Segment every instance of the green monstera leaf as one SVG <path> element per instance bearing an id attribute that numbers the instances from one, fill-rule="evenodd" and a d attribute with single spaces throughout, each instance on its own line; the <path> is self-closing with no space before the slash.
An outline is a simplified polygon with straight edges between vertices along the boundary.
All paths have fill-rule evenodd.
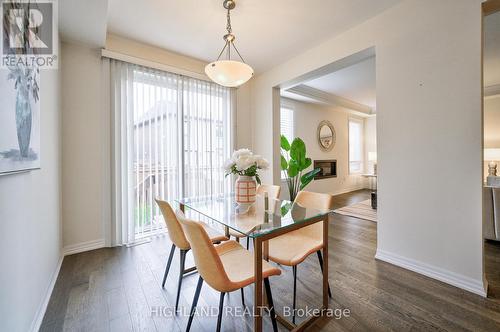
<path id="1" fill-rule="evenodd" d="M 290 152 L 290 157 L 297 162 L 298 165 L 301 165 L 305 163 L 306 155 L 306 148 L 305 144 L 302 139 L 298 138 L 295 138 L 292 143 L 291 145 Z"/>
<path id="2" fill-rule="evenodd" d="M 301 169 L 300 170 L 302 171 L 306 169 L 311 166 L 312 162 L 313 161 L 309 158 L 305 158 L 305 162 L 301 165 Z"/>
<path id="3" fill-rule="evenodd" d="M 281 214 L 282 217 L 286 216 L 292 207 L 292 203 L 290 202 L 282 202 L 282 205 L 280 210 Z"/>
<path id="4" fill-rule="evenodd" d="M 287 138 L 283 135 L 281 135 L 280 144 L 281 148 L 285 150 L 286 151 L 290 151 L 291 146 Z"/>
<path id="5" fill-rule="evenodd" d="M 281 156 L 281 160 L 280 165 L 281 163 L 281 169 L 283 170 L 287 170 L 288 166 L 288 163 L 286 159 L 282 154 Z"/>
<path id="6" fill-rule="evenodd" d="M 292 178 L 298 175 L 299 171 L 299 167 L 296 161 L 292 159 L 291 159 L 289 163 L 287 173 L 290 178 Z"/>
<path id="7" fill-rule="evenodd" d="M 316 168 L 302 175 L 301 180 L 300 190 L 303 190 L 310 182 L 314 180 L 314 178 L 317 174 L 321 172 L 321 170 L 320 168 Z"/>

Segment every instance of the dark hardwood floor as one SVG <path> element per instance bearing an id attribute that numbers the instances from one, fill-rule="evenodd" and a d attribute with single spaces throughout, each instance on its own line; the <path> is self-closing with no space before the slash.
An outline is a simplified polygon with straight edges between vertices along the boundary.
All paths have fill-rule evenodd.
<path id="1" fill-rule="evenodd" d="M 330 331 L 413 331 L 428 330 L 469 331 L 500 331 L 500 242 L 486 242 L 486 270 L 490 288 L 490 298 L 486 299 L 426 277 L 374 259 L 376 248 L 376 223 L 336 214 L 330 222 L 330 240 L 329 277 L 333 298 L 330 302 L 331 309 L 350 309 L 350 317 L 323 319 L 310 329 Z M 41 331 L 185 331 L 187 319 L 183 314 L 172 318 L 165 309 L 165 316 L 150 314 L 157 308 L 171 308 L 175 302 L 179 260 L 178 251 L 175 256 L 165 290 L 160 286 L 171 243 L 166 235 L 160 235 L 148 243 L 128 248 L 106 248 L 65 257 L 58 279 L 42 324 Z M 297 308 L 318 308 L 321 304 L 321 273 L 316 255 L 311 255 L 306 261 L 298 266 Z M 271 279 L 272 290 L 278 312 L 282 312 L 284 306 L 292 306 L 292 270 L 282 266 L 283 275 Z M 222 326 L 224 331 L 252 331 L 252 316 L 232 317 L 228 315 L 223 317 Z M 185 310 L 189 310 L 198 277 L 197 273 L 185 277 L 181 294 L 180 304 Z M 369 198 L 369 191 L 359 191 L 335 197 L 336 207 L 346 206 Z M 198 305 L 217 308 L 219 294 L 204 284 Z M 215 331 L 216 317 L 200 316 L 195 318 L 191 331 Z M 241 298 L 239 292 L 235 292 L 226 297 L 226 304 L 233 308 L 241 308 Z M 250 286 L 245 291 L 246 306 L 251 306 L 253 290 Z M 271 331 L 270 320 L 264 318 L 264 331 Z M 189 253 L 186 267 L 194 264 Z M 279 325 L 281 332 L 286 330 Z"/>

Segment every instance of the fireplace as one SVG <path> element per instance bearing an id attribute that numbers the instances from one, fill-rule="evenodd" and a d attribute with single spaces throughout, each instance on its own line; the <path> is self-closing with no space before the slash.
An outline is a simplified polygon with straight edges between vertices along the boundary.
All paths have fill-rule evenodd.
<path id="1" fill-rule="evenodd" d="M 337 161 L 335 160 L 314 160 L 314 168 L 319 168 L 321 169 L 320 173 L 317 174 L 314 179 L 316 180 L 330 178 L 337 177 Z"/>

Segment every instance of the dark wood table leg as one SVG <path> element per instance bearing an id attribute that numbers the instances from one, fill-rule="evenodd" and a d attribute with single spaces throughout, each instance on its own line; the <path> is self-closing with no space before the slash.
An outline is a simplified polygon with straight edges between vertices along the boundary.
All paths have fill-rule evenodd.
<path id="1" fill-rule="evenodd" d="M 323 309 L 328 308 L 329 297 L 328 292 L 328 272 L 329 268 L 328 259 L 329 261 L 328 252 L 328 243 L 329 215 L 326 215 L 323 221 Z"/>
<path id="2" fill-rule="evenodd" d="M 262 285 L 263 287 L 262 270 L 262 246 L 262 241 L 259 237 L 255 238 L 254 257 L 255 284 L 254 291 L 254 332 L 262 332 L 262 314 L 261 310 L 263 305 L 262 299 L 263 299 Z"/>

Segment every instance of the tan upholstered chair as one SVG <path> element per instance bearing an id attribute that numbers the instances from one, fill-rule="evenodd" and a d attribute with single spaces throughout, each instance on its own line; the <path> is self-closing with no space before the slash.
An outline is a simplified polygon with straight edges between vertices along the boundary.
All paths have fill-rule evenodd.
<path id="1" fill-rule="evenodd" d="M 275 199 L 275 200 L 279 199 L 281 188 L 280 186 L 274 185 L 262 184 L 257 187 L 256 194 L 259 195 L 264 196 L 264 193 L 267 192 L 270 199 Z M 241 237 L 242 238 L 246 236 L 246 235 L 231 229 L 229 229 L 229 235 L 235 237 L 237 242 L 239 242 Z M 249 239 L 247 236 L 247 241 L 246 245 L 247 251 L 249 248 Z"/>
<path id="2" fill-rule="evenodd" d="M 196 266 L 200 275 L 195 293 L 188 323 L 186 331 L 189 331 L 195 311 L 203 282 L 204 281 L 220 293 L 219 311 L 217 323 L 217 331 L 220 331 L 224 299 L 226 293 L 241 289 L 253 283 L 255 279 L 254 268 L 254 257 L 250 252 L 246 250 L 236 241 L 227 241 L 217 246 L 213 246 L 207 233 L 203 227 L 198 223 L 185 219 L 181 211 L 176 212 L 184 228 L 186 236 L 191 245 Z M 277 332 L 277 326 L 273 302 L 269 280 L 270 276 L 281 274 L 281 270 L 271 265 L 264 260 L 262 267 L 264 283 L 265 287 L 272 320 L 273 330 Z"/>
<path id="3" fill-rule="evenodd" d="M 323 224 L 319 222 L 309 226 L 290 232 L 278 237 L 269 240 L 269 259 L 277 263 L 288 266 L 292 266 L 294 279 L 293 292 L 293 323 L 295 323 L 296 292 L 297 270 L 297 265 L 304 261 L 310 254 L 316 252 L 317 254 L 321 270 L 323 270 L 323 260 L 321 251 L 323 247 Z M 304 191 L 300 191 L 297 196 L 294 202 L 304 207 L 317 209 L 325 211 L 333 209 L 333 198 L 330 194 L 316 193 Z M 329 285 L 328 292 L 331 299 L 331 293 Z"/>
<path id="4" fill-rule="evenodd" d="M 194 269 L 185 269 L 185 260 L 187 252 L 191 249 L 190 245 L 184 233 L 183 229 L 169 203 L 163 200 L 155 199 L 161 211 L 165 221 L 169 237 L 172 242 L 171 248 L 163 279 L 162 284 L 162 288 L 164 288 L 176 246 L 180 251 L 180 271 L 178 281 L 178 285 L 175 308 L 176 312 L 178 306 L 180 291 L 181 289 L 183 276 L 187 273 L 194 271 Z M 219 243 L 228 240 L 228 238 L 200 222 L 200 227 L 204 227 L 208 234 L 209 238 L 212 243 Z"/>

